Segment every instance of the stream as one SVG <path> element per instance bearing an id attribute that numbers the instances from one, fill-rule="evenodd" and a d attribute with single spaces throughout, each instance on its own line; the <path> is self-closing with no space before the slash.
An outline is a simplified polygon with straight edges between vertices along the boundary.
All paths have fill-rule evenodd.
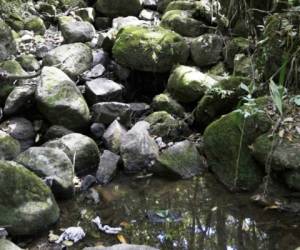
<path id="1" fill-rule="evenodd" d="M 61 215 L 60 222 L 51 229 L 56 234 L 61 234 L 60 229 L 80 225 L 86 232 L 86 238 L 67 249 L 81 249 L 87 246 L 104 245 L 110 245 L 118 243 L 120 238 L 129 243 L 150 245 L 165 250 L 178 249 L 182 250 L 205 249 L 231 250 L 235 249 L 242 250 L 255 250 L 296 249 L 300 244 L 300 231 L 299 224 L 300 218 L 292 214 L 280 213 L 270 210 L 265 210 L 249 202 L 249 194 L 231 194 L 220 184 L 216 180 L 209 172 L 203 176 L 186 181 L 168 181 L 156 178 L 141 179 L 125 176 L 120 176 L 108 186 L 102 187 L 94 187 L 86 193 L 77 195 L 75 199 L 60 203 Z M 101 217 L 104 223 L 114 226 L 122 225 L 124 229 L 119 237 L 112 235 L 106 235 L 98 231 L 91 221 L 97 215 Z M 58 245 L 48 243 L 48 232 L 25 245 L 31 250 L 54 250 L 61 249 Z M 93 201 L 99 197 L 98 205 Z"/>

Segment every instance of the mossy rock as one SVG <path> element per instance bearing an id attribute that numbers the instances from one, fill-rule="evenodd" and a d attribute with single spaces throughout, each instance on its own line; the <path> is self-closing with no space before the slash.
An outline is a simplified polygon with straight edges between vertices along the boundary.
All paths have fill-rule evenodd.
<path id="1" fill-rule="evenodd" d="M 270 133 L 265 133 L 267 134 L 262 135 L 256 139 L 252 146 L 253 154 L 256 160 L 264 167 L 268 158 L 270 162 L 271 169 L 275 171 L 296 170 L 300 171 L 300 156 L 299 151 L 300 139 L 296 138 L 292 141 L 285 139 L 280 138 L 278 135 L 269 137 Z"/>
<path id="2" fill-rule="evenodd" d="M 241 99 L 242 96 L 248 94 L 240 88 L 241 84 L 249 85 L 251 81 L 249 78 L 231 76 L 231 77 L 222 80 L 213 88 L 206 93 L 205 94 L 198 103 L 198 104 L 193 113 L 194 115 L 194 121 L 198 128 L 204 129 L 207 126 L 213 121 L 218 118 L 222 115 L 227 113 L 233 110 L 237 105 Z"/>
<path id="3" fill-rule="evenodd" d="M 35 57 L 34 55 L 30 54 L 24 54 L 17 58 L 17 60 L 24 69 L 28 71 L 35 71 L 39 70 L 41 66 L 40 65 L 38 61 Z"/>
<path id="4" fill-rule="evenodd" d="M 166 72 L 170 70 L 173 65 L 180 63 L 184 64 L 186 62 L 189 55 L 189 48 L 185 41 L 181 36 L 174 32 L 158 27 L 129 26 L 120 30 L 112 50 L 113 55 L 117 62 L 125 67 L 141 71 L 158 72 Z"/>
<path id="5" fill-rule="evenodd" d="M 183 36 L 190 37 L 196 37 L 201 35 L 207 30 L 202 21 L 197 20 L 193 18 L 193 13 L 190 11 L 174 10 L 173 10 L 166 12 L 162 17 L 161 22 L 161 26 L 167 29 L 170 29 L 174 31 Z"/>
<path id="6" fill-rule="evenodd" d="M 217 176 L 220 181 L 229 189 L 235 191 L 252 190 L 258 187 L 262 180 L 263 175 L 263 171 L 252 156 L 249 147 L 257 137 L 270 129 L 271 123 L 268 117 L 263 111 L 264 105 L 267 105 L 268 101 L 267 99 L 261 99 L 257 101 L 257 107 L 262 112 L 256 111 L 249 116 L 245 117 L 246 106 L 240 110 L 232 112 L 222 117 L 211 124 L 207 127 L 204 133 L 204 145 L 209 167 Z"/>
<path id="7" fill-rule="evenodd" d="M 123 0 L 97 0 L 96 4 L 95 5 L 95 9 L 102 14 L 110 17 L 127 16 L 137 16 L 141 10 L 142 8 L 141 1 L 139 0 L 127 0 L 125 5 Z"/>
<path id="8" fill-rule="evenodd" d="M 48 229 L 50 225 L 54 224 L 59 219 L 59 208 L 49 188 L 41 179 L 21 165 L 14 162 L 0 161 L 0 187 L 1 191 L 0 196 L 0 225 L 9 225 L 7 229 L 10 235 L 31 235 Z"/>
<path id="9" fill-rule="evenodd" d="M 175 115 L 179 117 L 184 117 L 184 108 L 174 99 L 167 93 L 163 93 L 158 95 L 157 95 L 154 97 L 151 105 L 154 110 L 157 111 L 165 111 L 169 113 L 170 114 Z"/>
<path id="10" fill-rule="evenodd" d="M 203 73 L 195 67 L 191 67 L 182 65 L 178 65 L 173 71 L 168 80 L 167 91 L 178 101 L 184 103 L 191 103 L 199 100 L 205 93 L 208 90 L 219 83 L 214 79 L 208 75 Z"/>
<path id="11" fill-rule="evenodd" d="M 18 31 L 25 29 L 24 28 L 24 21 L 21 15 L 15 13 L 11 13 L 5 21 L 6 21 L 6 22 L 13 30 Z"/>
<path id="12" fill-rule="evenodd" d="M 203 2 L 199 1 L 183 0 L 175 0 L 177 1 L 172 1 L 169 3 L 168 3 L 166 8 L 165 11 L 166 12 L 173 10 L 194 10 L 198 7 L 199 7 L 203 6 Z"/>
<path id="13" fill-rule="evenodd" d="M 21 147 L 19 142 L 8 134 L 0 130 L 0 159 L 3 160 L 11 160 L 13 159 L 20 153 Z"/>
<path id="14" fill-rule="evenodd" d="M 34 17 L 36 16 L 32 17 L 31 17 L 25 20 L 25 24 L 24 28 L 27 30 L 34 31 L 35 34 L 43 35 L 45 33 L 46 29 L 46 27 L 43 20 L 39 17 Z"/>

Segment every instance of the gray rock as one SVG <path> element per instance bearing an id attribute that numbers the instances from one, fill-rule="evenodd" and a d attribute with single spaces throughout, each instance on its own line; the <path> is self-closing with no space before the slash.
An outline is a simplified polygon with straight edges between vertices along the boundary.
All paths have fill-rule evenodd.
<path id="1" fill-rule="evenodd" d="M 17 51 L 16 43 L 14 38 L 12 32 L 11 28 L 1 19 L 0 20 L 0 61 L 8 59 L 11 55 L 14 55 Z"/>
<path id="2" fill-rule="evenodd" d="M 125 171 L 131 173 L 140 172 L 138 171 L 149 169 L 158 156 L 159 149 L 154 139 L 150 136 L 148 131 L 150 127 L 149 123 L 142 121 L 137 123 L 122 137 L 120 150 L 121 154 L 124 164 Z"/>
<path id="3" fill-rule="evenodd" d="M 88 175 L 84 177 L 81 183 L 80 189 L 83 191 L 86 191 L 96 183 L 96 179 L 95 177 L 91 175 Z"/>
<path id="4" fill-rule="evenodd" d="M 78 21 L 75 19 L 71 17 L 65 16 L 59 18 L 59 23 L 62 34 L 66 43 L 84 42 L 88 42 L 90 41 L 94 38 L 95 34 L 95 30 L 93 26 L 90 22 L 86 21 Z"/>
<path id="5" fill-rule="evenodd" d="M 80 17 L 81 17 L 82 20 L 85 21 L 92 23 L 94 23 L 96 14 L 94 8 L 90 7 L 86 7 L 88 8 L 82 8 L 75 10 L 75 14 Z"/>
<path id="6" fill-rule="evenodd" d="M 86 82 L 86 96 L 87 100 L 90 104 L 94 104 L 100 102 L 116 101 L 120 101 L 122 98 L 122 92 L 124 88 L 122 85 L 115 82 L 111 80 L 104 78 L 97 78 L 97 79 L 90 81 Z"/>
<path id="7" fill-rule="evenodd" d="M 56 125 L 52 125 L 47 131 L 44 136 L 44 140 L 47 141 L 59 138 L 71 133 L 73 133 L 73 131 L 66 128 L 62 126 Z"/>
<path id="8" fill-rule="evenodd" d="M 82 75 L 82 78 L 87 81 L 97 78 L 103 75 L 105 71 L 105 67 L 101 64 L 98 64 L 96 65 L 90 70 L 86 72 Z"/>
<path id="9" fill-rule="evenodd" d="M 74 186 L 73 182 L 74 174 L 74 170 L 72 164 L 70 160 L 64 152 L 60 150 L 46 147 L 32 147 L 22 153 L 17 157 L 16 161 L 24 166 L 42 178 L 45 178 L 47 183 L 48 183 L 56 197 L 65 198 L 71 198 L 74 194 Z"/>
<path id="10" fill-rule="evenodd" d="M 143 245 L 139 245 L 123 244 L 117 244 L 119 245 L 114 245 L 110 247 L 87 247 L 82 250 L 157 250 L 159 249 Z"/>
<path id="11" fill-rule="evenodd" d="M 139 18 L 132 16 L 128 16 L 126 17 L 118 17 L 113 19 L 112 26 L 116 31 L 118 31 L 123 28 L 127 26 L 132 26 L 132 25 L 136 26 L 141 25 L 145 25 L 150 24 L 146 22 L 139 19 Z"/>
<path id="12" fill-rule="evenodd" d="M 131 112 L 132 113 L 132 117 L 135 118 L 140 117 L 144 115 L 150 111 L 150 105 L 149 105 L 145 103 L 129 103 Z"/>
<path id="13" fill-rule="evenodd" d="M 63 71 L 70 77 L 74 79 L 79 75 L 88 70 L 91 66 L 93 59 L 92 52 L 90 48 L 86 45 L 82 43 L 76 43 L 72 44 L 65 44 L 58 47 L 52 50 L 44 57 L 43 62 L 44 65 L 53 66 L 57 67 Z"/>
<path id="14" fill-rule="evenodd" d="M 175 143 L 174 145 L 166 149 L 161 153 L 156 162 L 154 166 L 151 170 L 155 173 L 159 175 L 172 176 L 178 178 L 187 179 L 200 174 L 206 167 L 206 163 L 204 157 L 200 155 L 195 145 L 186 139 L 185 141 Z"/>
<path id="15" fill-rule="evenodd" d="M 214 34 L 205 34 L 201 36 L 194 39 L 191 44 L 191 55 L 193 60 L 196 64 L 197 66 L 201 67 L 208 66 L 214 64 L 215 64 L 221 59 L 223 48 L 224 42 L 222 37 L 218 35 Z"/>
<path id="16" fill-rule="evenodd" d="M 15 158 L 20 152 L 21 147 L 19 142 L 7 133 L 1 130 L 0 131 L 0 160 L 11 160 Z"/>
<path id="17" fill-rule="evenodd" d="M 107 125 L 108 125 L 118 118 L 121 123 L 123 124 L 127 124 L 130 120 L 130 113 L 131 115 L 130 109 L 130 105 L 125 103 L 115 102 L 103 102 L 95 104 L 94 104 L 91 109 L 92 109 L 92 120 L 95 122 L 103 123 Z"/>
<path id="18" fill-rule="evenodd" d="M 152 21 L 159 20 L 160 15 L 159 14 L 158 12 L 146 9 L 143 9 L 140 14 L 139 17 L 140 19 L 148 21 Z"/>
<path id="19" fill-rule="evenodd" d="M 10 235 L 28 235 L 38 233 L 47 229 L 59 219 L 59 208 L 50 189 L 43 183 L 43 181 L 30 171 L 23 166 L 14 162 L 0 161 L 0 201 L 6 201 L 1 203 L 0 210 L 0 225 L 8 225 L 7 230 Z"/>
<path id="20" fill-rule="evenodd" d="M 96 49 L 98 50 L 93 50 L 93 64 L 91 65 L 95 66 L 99 64 L 103 65 L 105 68 L 109 63 L 110 61 L 109 54 L 102 49 Z"/>
<path id="21" fill-rule="evenodd" d="M 101 138 L 103 135 L 106 129 L 105 125 L 101 123 L 94 123 L 90 126 L 90 130 L 93 135 L 97 138 Z"/>
<path id="22" fill-rule="evenodd" d="M 23 250 L 20 248 L 12 242 L 8 240 L 4 239 L 0 239 L 0 249 L 5 250 Z"/>
<path id="23" fill-rule="evenodd" d="M 48 120 L 54 124 L 64 126 L 71 129 L 76 129 L 84 127 L 88 124 L 90 117 L 89 109 L 83 97 L 73 81 L 62 71 L 54 67 L 44 67 L 42 71 L 41 77 L 42 79 L 40 83 L 38 84 L 36 92 L 36 98 L 38 103 L 38 107 L 40 111 Z"/>
<path id="24" fill-rule="evenodd" d="M 96 178 L 98 183 L 103 185 L 107 184 L 111 181 L 117 170 L 117 167 L 120 160 L 120 156 L 114 153 L 107 150 L 104 150 L 104 151 L 100 158 L 100 163 L 96 174 Z"/>
<path id="25" fill-rule="evenodd" d="M 3 110 L 6 115 L 11 115 L 16 113 L 22 110 L 28 104 L 33 102 L 34 100 L 34 94 L 36 89 L 36 85 L 23 85 L 19 86 L 16 86 L 8 96 L 5 102 L 4 110 Z"/>
<path id="26" fill-rule="evenodd" d="M 113 152 L 118 154 L 120 150 L 120 146 L 122 137 L 126 134 L 127 130 L 116 120 L 112 122 L 103 135 L 103 139 L 106 147 Z"/>
<path id="27" fill-rule="evenodd" d="M 9 119 L 0 124 L 0 129 L 5 132 L 7 133 L 15 139 L 19 141 L 21 147 L 21 151 L 23 151 L 27 149 L 33 145 L 35 140 L 35 132 L 32 123 L 28 120 L 24 118 L 20 117 L 15 117 L 10 119 Z"/>
<path id="28" fill-rule="evenodd" d="M 143 3 L 142 3 L 145 8 L 152 9 L 157 9 L 158 1 L 160 0 L 143 0 Z"/>

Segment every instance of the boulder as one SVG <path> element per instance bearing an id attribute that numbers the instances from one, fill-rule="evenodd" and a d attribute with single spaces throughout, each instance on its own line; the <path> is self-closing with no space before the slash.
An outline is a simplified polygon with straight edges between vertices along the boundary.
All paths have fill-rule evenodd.
<path id="1" fill-rule="evenodd" d="M 41 74 L 41 82 L 38 84 L 36 92 L 36 99 L 38 103 L 38 107 L 41 113 L 52 123 L 57 125 L 61 125 L 71 129 L 76 129 L 84 127 L 88 124 L 90 117 L 89 109 L 83 97 L 73 81 L 62 71 L 57 68 L 53 67 L 44 67 Z"/>
<path id="2" fill-rule="evenodd" d="M 191 11 L 175 10 L 170 10 L 165 13 L 162 17 L 160 25 L 165 28 L 170 29 L 174 31 L 183 36 L 190 37 L 196 37 L 202 35 L 207 29 L 204 24 L 203 22 L 193 18 L 193 14 Z"/>
<path id="3" fill-rule="evenodd" d="M 46 27 L 43 20 L 39 17 L 35 16 L 31 17 L 30 17 L 25 20 L 24 29 L 32 31 L 36 34 L 41 35 L 43 35 L 45 33 L 46 29 Z"/>
<path id="4" fill-rule="evenodd" d="M 1 130 L 7 133 L 19 142 L 21 147 L 21 151 L 23 151 L 27 149 L 34 144 L 35 140 L 35 132 L 33 126 L 33 124 L 28 120 L 22 117 L 14 117 L 5 121 L 0 124 L 0 130 Z"/>
<path id="5" fill-rule="evenodd" d="M 199 70 L 197 68 L 188 66 L 180 65 L 175 68 L 170 76 L 168 80 L 167 89 L 170 94 L 178 101 L 184 103 L 191 103 L 199 100 L 204 94 L 208 90 L 217 84 L 219 82 L 214 79 L 208 75 L 203 73 Z"/>
<path id="6" fill-rule="evenodd" d="M 247 190 L 252 190 L 258 187 L 262 180 L 263 172 L 251 155 L 251 152 L 248 146 L 252 144 L 255 138 L 269 130 L 271 123 L 265 112 L 259 112 L 254 108 L 251 113 L 245 105 L 243 108 L 225 115 L 212 123 L 205 129 L 204 136 L 204 142 L 206 157 L 207 155 L 208 165 L 218 178 L 228 189 L 236 191 Z M 265 98 L 261 98 L 256 100 L 256 108 L 263 111 L 269 100 Z"/>
<path id="7" fill-rule="evenodd" d="M 64 152 L 60 150 L 46 147 L 31 147 L 19 155 L 16 159 L 17 162 L 21 164 L 40 177 L 45 179 L 51 188 L 55 196 L 61 198 L 69 198 L 73 197 L 74 193 L 74 186 L 73 182 L 74 174 L 74 170 L 72 164 L 70 160 Z"/>
<path id="8" fill-rule="evenodd" d="M 162 151 L 159 156 L 155 164 L 151 169 L 154 173 L 163 176 L 178 178 L 187 179 L 200 174 L 206 167 L 206 162 L 204 157 L 200 155 L 198 151 L 196 146 L 191 142 L 187 140 L 178 142 L 172 146 Z"/>
<path id="9" fill-rule="evenodd" d="M 193 40 L 191 44 L 191 55 L 194 62 L 197 66 L 202 67 L 209 66 L 215 64 L 220 61 L 221 57 L 222 57 L 223 45 L 224 44 L 223 39 L 221 36 L 214 34 L 205 34 L 203 35 L 198 37 Z"/>
<path id="10" fill-rule="evenodd" d="M 43 62 L 44 65 L 55 66 L 63 71 L 70 77 L 74 79 L 81 74 L 90 68 L 93 60 L 92 52 L 90 48 L 86 45 L 82 43 L 75 43 L 71 44 L 65 44 L 58 47 L 52 50 L 44 57 Z"/>
<path id="11" fill-rule="evenodd" d="M 123 0 L 97 0 L 96 4 L 95 5 L 95 9 L 102 14 L 106 16 L 112 17 L 125 16 L 137 16 L 141 10 L 142 9 L 142 5 L 140 0 L 127 0 L 126 4 L 125 5 Z"/>
<path id="12" fill-rule="evenodd" d="M 119 64 L 129 68 L 142 71 L 157 72 L 166 72 L 170 70 L 173 65 L 186 62 L 189 55 L 189 48 L 185 41 L 181 36 L 174 32 L 158 27 L 129 26 L 122 29 L 118 32 L 117 38 L 112 51 L 114 57 Z"/>
<path id="13" fill-rule="evenodd" d="M 120 101 L 122 98 L 122 93 L 124 88 L 122 85 L 115 82 L 111 80 L 104 78 L 97 78 L 97 79 L 89 81 L 86 82 L 86 96 L 87 100 L 90 104 L 94 104 L 100 102 L 116 101 Z"/>
<path id="14" fill-rule="evenodd" d="M 0 160 L 11 160 L 13 159 L 20 153 L 21 147 L 19 142 L 7 133 L 1 130 L 0 131 Z"/>
<path id="15" fill-rule="evenodd" d="M 104 151 L 100 158 L 100 163 L 96 174 L 96 178 L 98 183 L 104 185 L 109 183 L 112 179 L 116 173 L 118 164 L 120 160 L 120 156 L 114 153 L 107 150 L 104 150 Z"/>
<path id="16" fill-rule="evenodd" d="M 7 229 L 10 235 L 28 235 L 38 233 L 47 229 L 59 219 L 59 209 L 50 189 L 45 185 L 41 179 L 21 165 L 14 162 L 0 161 L 0 187 L 1 191 L 0 196 L 0 225 L 9 225 Z"/>
<path id="17" fill-rule="evenodd" d="M 103 135 L 103 139 L 106 147 L 113 152 L 117 154 L 118 154 L 120 150 L 120 146 L 122 137 L 126 134 L 127 130 L 116 120 L 112 122 L 106 130 Z"/>
<path id="18" fill-rule="evenodd" d="M 17 50 L 15 39 L 14 39 L 11 28 L 1 19 L 0 20 L 0 61 L 6 60 L 7 59 L 12 55 L 16 54 Z"/>
<path id="19" fill-rule="evenodd" d="M 64 40 L 66 43 L 87 42 L 91 41 L 94 38 L 95 34 L 95 30 L 93 26 L 90 22 L 84 21 L 78 21 L 75 19 L 71 17 L 67 16 L 64 16 L 59 18 L 59 24 Z"/>
<path id="20" fill-rule="evenodd" d="M 158 157 L 159 149 L 154 139 L 150 136 L 148 131 L 150 128 L 150 124 L 144 121 L 136 123 L 121 139 L 121 145 L 120 150 L 122 158 L 124 165 L 125 171 L 129 173 L 135 173 L 140 171 L 149 169 L 153 165 L 156 158 Z"/>

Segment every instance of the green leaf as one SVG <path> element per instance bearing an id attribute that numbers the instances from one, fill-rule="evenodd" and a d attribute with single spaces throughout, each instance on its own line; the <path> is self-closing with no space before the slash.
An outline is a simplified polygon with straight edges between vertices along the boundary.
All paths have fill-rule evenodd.
<path id="1" fill-rule="evenodd" d="M 269 89 L 270 87 L 270 94 L 273 102 L 279 112 L 282 117 L 283 114 L 283 99 L 284 91 L 279 86 L 275 84 L 273 80 L 270 80 Z"/>

